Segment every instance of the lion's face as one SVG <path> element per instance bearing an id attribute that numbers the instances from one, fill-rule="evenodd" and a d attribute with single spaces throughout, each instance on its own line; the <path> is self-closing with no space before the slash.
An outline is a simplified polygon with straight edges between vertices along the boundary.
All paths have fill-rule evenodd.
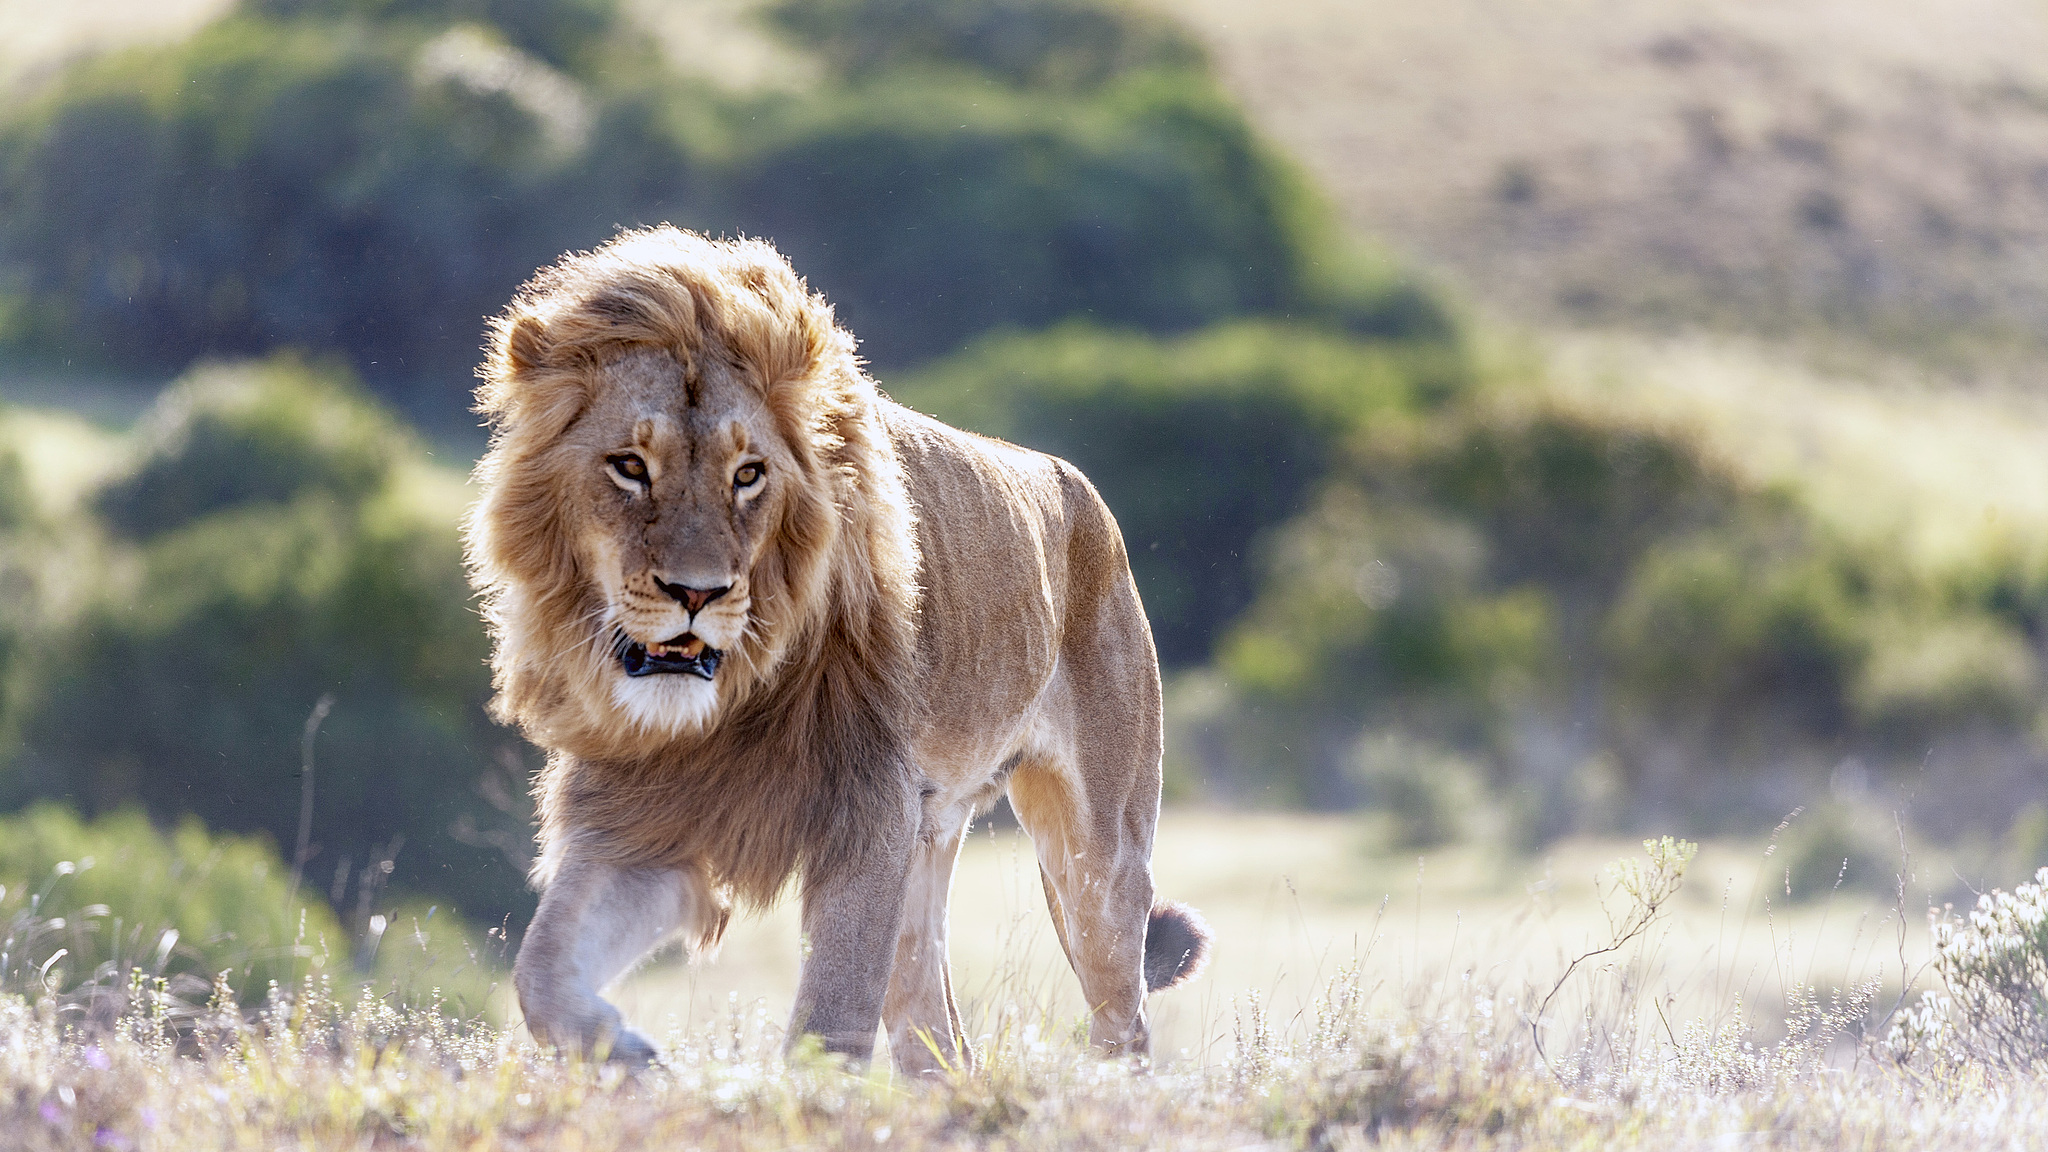
<path id="1" fill-rule="evenodd" d="M 705 723 L 719 705 L 720 667 L 750 628 L 754 572 L 797 472 L 761 395 L 721 361 L 706 357 L 698 379 L 687 386 L 678 361 L 659 352 L 632 351 L 598 371 L 585 415 L 567 430 L 552 454 L 577 558 L 603 605 L 590 621 L 592 650 L 601 652 L 613 702 L 645 730 L 674 734 Z"/>

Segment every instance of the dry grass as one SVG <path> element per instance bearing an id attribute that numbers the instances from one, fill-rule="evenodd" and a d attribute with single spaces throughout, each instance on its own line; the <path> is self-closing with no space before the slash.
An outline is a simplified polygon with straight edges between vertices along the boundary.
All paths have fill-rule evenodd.
<path id="1" fill-rule="evenodd" d="M 1218 936 L 1207 974 L 1152 1001 L 1156 1056 L 1164 1066 L 1202 1066 L 1219 1059 L 1233 1014 L 1256 1000 L 1279 1021 L 1310 1019 L 1330 977 L 1347 966 L 1365 973 L 1365 1001 L 1381 1012 L 1407 1013 L 1468 979 L 1512 997 L 1552 979 L 1572 957 L 1598 944 L 1610 927 L 1595 890 L 1608 863 L 1640 851 L 1630 839 L 1565 841 L 1537 859 L 1510 857 L 1475 843 L 1417 855 L 1384 853 L 1383 817 L 1262 815 L 1169 810 L 1160 827 L 1154 862 L 1161 893 L 1202 909 Z M 1766 1023 L 1780 1015 L 1787 997 L 1805 988 L 1845 989 L 1873 977 L 1899 987 L 1900 920 L 1892 901 L 1847 888 L 1820 902 L 1791 903 L 1784 894 L 1783 859 L 1765 856 L 1761 841 L 1708 844 L 1632 979 L 1686 1015 L 1718 1017 L 1739 1001 Z M 964 851 L 952 901 L 951 955 L 970 1030 L 992 1031 L 1008 1011 L 1071 1024 L 1085 1008 L 1051 932 L 1027 839 L 1011 831 L 984 831 Z M 795 910 L 785 905 L 768 915 L 734 924 L 716 961 L 692 966 L 670 957 L 630 978 L 617 997 L 630 1020 L 653 1036 L 679 1036 L 742 1011 L 779 1024 L 793 1000 L 799 946 Z M 1927 890 L 1916 885 L 1909 896 L 1904 963 L 1916 971 L 1925 953 Z M 1949 874 L 1926 865 L 1920 872 L 1942 882 Z"/>
<path id="2" fill-rule="evenodd" d="M 1178 892 L 1209 902 L 1226 944 L 1210 984 L 1236 979 L 1273 937 L 1306 940 L 1349 922 L 1374 953 L 1362 963 L 1327 961 L 1318 983 L 1296 968 L 1266 995 L 1244 990 L 1203 1024 L 1192 1053 L 1148 1073 L 1095 1060 L 1078 1048 L 1071 1019 L 1046 1007 L 1027 957 L 983 978 L 977 1006 L 982 1067 L 915 1084 L 801 1055 L 785 1059 L 768 1011 L 741 1003 L 670 1031 L 667 1065 L 640 1075 L 553 1061 L 512 1033 L 374 999 L 337 1004 L 318 986 L 303 987 L 251 1020 L 218 1011 L 189 1020 L 173 1042 L 147 989 L 118 1024 L 82 1030 L 28 1003 L 0 996 L 0 1118 L 13 1148 L 781 1148 L 785 1147 L 1578 1148 L 2024 1148 L 2048 1118 L 2048 1084 L 1968 1067 L 1934 1076 L 1903 1070 L 1849 1035 L 1855 1013 L 1816 1014 L 1783 1041 L 1749 1031 L 1738 1009 L 1746 986 L 1739 976 L 1695 1006 L 1665 996 L 1654 974 L 1715 966 L 1678 927 L 1696 920 L 1710 947 L 1741 955 L 1745 931 L 1765 937 L 1768 953 L 1795 959 L 1827 934 L 1819 910 L 1741 925 L 1723 918 L 1712 887 L 1770 871 L 1732 850 L 1695 862 L 1691 890 L 1707 889 L 1630 947 L 1581 966 L 1554 1007 L 1545 1056 L 1531 1042 L 1526 993 L 1503 960 L 1520 956 L 1541 990 L 1555 974 L 1544 936 L 1602 922 L 1569 881 L 1514 899 L 1503 869 L 1471 849 L 1447 854 L 1441 888 L 1425 877 L 1414 907 L 1372 896 L 1407 865 L 1358 854 L 1357 824 L 1190 816 L 1172 820 L 1160 857 Z M 971 852 L 959 907 L 961 942 L 1004 896 L 975 886 L 1003 878 L 1010 844 L 997 837 Z M 1464 944 L 1487 904 L 1547 904 L 1491 942 Z M 1301 870 L 1291 895 L 1263 900 L 1276 881 L 1251 861 Z M 1603 850 L 1588 843 L 1552 861 L 1568 877 Z M 1424 934 L 1451 925 L 1451 938 L 1402 940 L 1399 921 Z M 1609 871 L 1610 911 L 1628 917 Z"/>

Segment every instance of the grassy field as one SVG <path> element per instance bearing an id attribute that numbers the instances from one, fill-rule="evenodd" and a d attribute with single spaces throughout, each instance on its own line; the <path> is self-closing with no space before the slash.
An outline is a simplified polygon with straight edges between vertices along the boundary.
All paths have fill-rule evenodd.
<path id="1" fill-rule="evenodd" d="M 1081 1008 L 1047 939 L 1027 851 L 1012 833 L 981 832 L 967 850 L 954 900 L 954 954 L 982 1066 L 923 1083 L 779 1052 L 796 946 L 787 910 L 736 925 L 722 959 L 698 970 L 657 963 L 620 991 L 630 1016 L 663 1039 L 667 1063 L 639 1075 L 552 1060 L 511 1031 L 386 997 L 357 1000 L 308 983 L 255 1018 L 215 1013 L 186 1018 L 172 1041 L 145 986 L 124 1017 L 94 1025 L 0 996 L 0 1119 L 23 1149 L 458 1148 L 1441 1148 L 2024 1148 L 2048 1115 L 2048 1095 L 2034 1079 L 1905 1069 L 1855 1031 L 1895 1001 L 1896 973 L 1926 955 L 1923 921 L 1848 892 L 1789 908 L 1776 899 L 1777 867 L 1762 842 L 1708 845 L 1655 917 L 1621 890 L 1615 858 L 1643 860 L 1642 846 L 1586 840 L 1518 859 L 1473 844 L 1419 857 L 1377 851 L 1387 830 L 1363 819 L 1173 812 L 1163 822 L 1157 860 L 1164 889 L 1203 906 L 1219 935 L 1207 975 L 1157 1002 L 1159 1061 L 1149 1072 L 1096 1061 L 1075 1040 Z M 1811 988 L 1807 1012 L 1784 1026 L 1772 1009 L 1785 993 Z M 1568 964 L 1646 922 L 1620 949 Z"/>
<path id="2" fill-rule="evenodd" d="M 1213 958 L 1204 977 L 1153 1002 L 1156 1056 L 1164 1067 L 1212 1065 L 1229 1042 L 1229 1021 L 1255 999 L 1288 1027 L 1310 1020 L 1330 978 L 1348 967 L 1364 974 L 1367 1004 L 1391 1015 L 1418 1010 L 1467 985 L 1497 989 L 1514 998 L 1547 986 L 1573 957 L 1602 944 L 1626 899 L 1602 891 L 1608 865 L 1643 852 L 1627 839 L 1567 841 L 1536 857 L 1508 856 L 1476 843 L 1419 854 L 1388 852 L 1384 816 L 1246 815 L 1169 809 L 1161 827 L 1154 862 L 1161 894 L 1201 908 L 1217 935 Z M 1789 992 L 1811 986 L 1828 993 L 1874 978 L 1898 988 L 1902 944 L 1895 900 L 1848 888 L 1821 900 L 1790 903 L 1760 841 L 1709 844 L 1690 869 L 1686 886 L 1629 975 L 1674 1011 L 1707 1018 L 1746 1003 L 1769 1031 Z M 1027 837 L 990 828 L 973 836 L 963 853 L 952 902 L 951 952 L 965 1016 L 990 1031 L 1008 1011 L 1071 1024 L 1086 1008 L 1050 930 Z M 670 957 L 629 978 L 618 998 L 629 1019 L 653 1035 L 681 1036 L 729 1018 L 735 1007 L 779 1024 L 793 999 L 799 945 L 794 907 L 736 922 L 717 960 L 695 965 Z M 1908 969 L 1917 970 L 1926 952 L 1925 890 L 1914 885 L 1903 941 Z M 1610 992 L 1598 977 L 1570 994 Z"/>

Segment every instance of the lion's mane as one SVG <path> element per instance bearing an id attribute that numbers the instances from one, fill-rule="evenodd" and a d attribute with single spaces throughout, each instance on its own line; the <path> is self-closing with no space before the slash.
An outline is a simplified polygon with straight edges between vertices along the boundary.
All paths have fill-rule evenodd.
<path id="1" fill-rule="evenodd" d="M 905 482 L 850 336 L 773 247 L 757 241 L 717 241 L 665 226 L 623 235 L 595 251 L 571 255 L 532 278 L 494 322 L 477 405 L 493 426 L 493 439 L 474 476 L 483 493 L 466 527 L 468 560 L 494 642 L 495 717 L 516 725 L 552 754 L 539 786 L 542 882 L 566 836 L 624 866 L 699 866 L 743 900 L 765 903 L 797 872 L 810 883 L 856 862 L 869 847 L 900 838 L 917 796 L 905 754 L 915 720 L 914 670 L 918 556 Z M 719 675 L 719 707 L 705 727 L 676 735 L 648 732 L 617 710 L 603 681 L 611 653 L 595 631 L 604 601 L 569 536 L 560 437 L 584 414 L 610 360 L 638 350 L 657 350 L 678 362 L 683 387 L 695 388 L 702 366 L 717 357 L 761 393 L 801 475 L 750 577 L 753 615 Z"/>

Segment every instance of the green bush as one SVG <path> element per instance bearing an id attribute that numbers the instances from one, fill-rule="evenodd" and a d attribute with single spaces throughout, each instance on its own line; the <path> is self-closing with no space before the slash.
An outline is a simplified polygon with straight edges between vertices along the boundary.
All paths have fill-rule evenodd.
<path id="1" fill-rule="evenodd" d="M 1490 576 L 1504 585 L 1535 581 L 1600 600 L 1611 596 L 1619 580 L 1650 542 L 1723 521 L 1741 495 L 1740 484 L 1689 435 L 1593 410 L 1516 397 L 1468 412 L 1464 420 L 1441 422 L 1411 447 L 1370 464 L 1395 485 L 1414 488 L 1433 505 L 1471 521 L 1491 543 Z"/>
<path id="2" fill-rule="evenodd" d="M 277 844 L 295 844 L 301 799 L 300 741 L 308 713 L 324 695 L 334 702 L 316 743 L 312 870 L 322 880 L 395 856 L 401 887 L 450 900 L 487 922 L 528 904 L 519 863 L 483 843 L 523 839 L 523 812 L 505 798 L 524 793 L 515 736 L 489 726 L 481 711 L 489 692 L 486 643 L 461 570 L 452 505 L 422 508 L 418 487 L 431 472 L 388 416 L 351 396 L 345 381 L 310 384 L 301 366 L 286 364 L 234 373 L 216 369 L 170 391 L 149 423 L 156 430 L 134 473 L 110 486 L 100 502 L 158 528 L 131 545 L 113 544 L 107 572 L 76 619 L 55 622 L 34 641 L 35 690 L 16 703 L 21 744 L 0 776 L 0 801 L 61 796 L 93 814 L 139 803 L 160 820 L 194 813 L 215 829 L 268 833 Z M 304 460 L 307 483 L 296 490 L 264 462 Z M 251 482 L 223 496 L 219 481 L 247 463 Z"/>
<path id="3" fill-rule="evenodd" d="M 290 869 L 268 837 L 210 833 L 192 816 L 165 832 L 132 808 L 84 822 L 68 809 L 46 801 L 0 823 L 0 992 L 86 999 L 94 992 L 122 992 L 132 971 L 163 979 L 174 996 L 193 1008 L 210 1000 L 219 974 L 243 1005 L 263 1004 L 273 983 L 290 991 L 310 974 L 344 989 L 367 983 L 377 995 L 443 1002 L 467 1016 L 485 1011 L 502 973 L 503 950 L 447 909 L 375 892 L 344 922 L 309 882 L 293 892 Z"/>
<path id="4" fill-rule="evenodd" d="M 980 331 L 1003 326 L 1037 328 L 1068 316 L 1168 333 L 1243 314 L 1290 314 L 1382 326 L 1397 322 L 1375 312 L 1408 308 L 1397 285 L 1351 314 L 1319 286 L 1318 252 L 1334 250 L 1293 174 L 1266 153 L 1237 112 L 1205 81 L 1176 73 L 1140 75 L 1086 101 L 1053 101 L 989 89 L 899 81 L 820 104 L 747 155 L 735 174 L 735 223 L 744 230 L 773 237 L 814 284 L 829 292 L 872 360 L 898 366 L 952 350 Z"/>
<path id="5" fill-rule="evenodd" d="M 291 345 L 339 350 L 374 378 L 412 380 L 449 372 L 458 381 L 474 361 L 483 316 L 499 307 L 514 284 L 571 243 L 599 238 L 593 230 L 535 214 L 563 161 L 542 117 L 505 94 L 435 77 L 418 64 L 424 37 L 404 26 L 230 18 L 169 49 L 133 51 L 86 65 L 0 120 L 0 260 L 22 287 L 13 333 L 24 349 L 137 371 L 178 371 L 199 355 L 243 355 Z"/>
<path id="6" fill-rule="evenodd" d="M 1328 332 L 1280 324 L 1238 323 L 1170 341 L 1070 324 L 1038 336 L 999 335 L 902 381 L 884 380 L 899 399 L 954 423 L 1059 455 L 1076 463 L 1099 488 L 1119 522 L 1163 659 L 1183 665 L 1207 659 L 1218 630 L 1251 602 L 1257 575 L 1254 540 L 1307 506 L 1347 440 L 1371 421 L 1402 421 L 1463 389 L 1467 371 L 1455 348 L 1432 342 L 1361 341 Z"/>
<path id="7" fill-rule="evenodd" d="M 1597 757 L 1622 790 L 1649 787 L 1618 803 L 1687 803 L 1644 782 L 1646 760 L 1673 755 L 1719 765 L 1718 778 L 1870 733 L 1857 697 L 1886 601 L 1870 588 L 1864 568 L 1828 541 L 1781 492 L 1755 489 L 1685 434 L 1627 418 L 1498 391 L 1478 391 L 1427 421 L 1379 420 L 1336 461 L 1315 504 L 1261 539 L 1256 600 L 1228 629 L 1216 666 L 1232 692 L 1236 729 L 1211 741 L 1282 781 L 1293 797 L 1318 804 L 1372 800 L 1346 762 L 1358 732 L 1391 726 L 1489 760 L 1491 781 L 1529 791 L 1533 836 L 1564 832 L 1578 817 L 1565 806 L 1566 781 Z M 1692 792 L 1708 794 L 1706 776 L 1694 777 Z"/>
<path id="8" fill-rule="evenodd" d="M 1389 832 L 1375 845 L 1400 851 L 1432 849 L 1467 838 L 1481 831 L 1480 820 L 1486 806 L 1484 780 L 1477 766 L 1449 750 L 1407 737 L 1397 730 L 1374 730 L 1361 737 L 1352 751 L 1350 769 L 1363 787 L 1363 803 L 1391 817 Z"/>
<path id="9" fill-rule="evenodd" d="M 1839 889 L 1885 898 L 1897 898 L 1899 873 L 1906 866 L 1891 814 L 1859 809 L 1836 802 L 1826 802 L 1794 819 L 1778 847 L 1777 861 L 1783 868 L 1784 893 L 1792 901 L 1810 901 L 1825 898 Z M 1766 874 L 1764 879 L 1775 888 L 1780 878 Z"/>
<path id="10" fill-rule="evenodd" d="M 2035 648 L 2026 633 L 1990 615 L 1964 610 L 1927 618 L 1886 620 L 1874 631 L 1868 655 L 1850 692 L 1852 703 L 1864 724 L 1904 741 L 1922 741 L 1937 733 L 1962 730 L 2023 728 L 2041 710 L 2041 674 Z"/>
<path id="11" fill-rule="evenodd" d="M 101 518 L 111 529 L 134 539 L 154 538 L 221 509 L 250 504 L 286 504 L 310 494 L 333 506 L 354 507 L 385 486 L 400 454 L 414 450 L 407 432 L 348 386 L 343 373 L 322 372 L 289 359 L 279 359 L 253 369 L 201 369 L 161 397 L 143 434 L 142 465 L 100 491 L 94 503 Z"/>
<path id="12" fill-rule="evenodd" d="M 483 322 L 539 264 L 606 239 L 617 226 L 660 222 L 773 237 L 839 306 L 877 363 L 902 366 L 954 350 L 983 330 L 1076 317 L 1172 332 L 1247 313 L 1330 321 L 1362 333 L 1445 336 L 1449 320 L 1430 294 L 1345 252 L 1328 211 L 1257 136 L 1161 22 L 1083 3 L 951 5 L 922 51 L 960 66 L 871 81 L 855 62 L 875 25 L 857 4 L 816 12 L 811 41 L 848 70 L 806 95 L 740 100 L 665 74 L 600 0 L 524 5 L 485 0 L 257 0 L 179 45 L 89 62 L 0 116 L 0 350 L 141 372 L 178 372 L 199 356 L 242 356 L 288 346 L 335 352 L 408 411 L 445 420 L 464 407 Z M 1075 43 L 1106 54 L 1101 83 L 1083 89 L 1010 87 L 986 77 L 1002 68 L 1011 14 L 1028 10 L 1026 22 L 1066 48 L 1027 50 L 1026 72 L 1067 69 Z M 1148 30 L 1098 38 L 1095 26 Z"/>
<path id="13" fill-rule="evenodd" d="M 171 832 L 160 831 L 136 810 L 115 812 L 88 824 L 60 805 L 44 803 L 0 820 L 0 911 L 8 935 L 0 968 L 0 986 L 12 991 L 62 991 L 96 980 L 119 984 L 130 968 L 169 978 L 187 974 L 186 991 L 203 990 L 220 971 L 247 1000 L 260 1001 L 271 980 L 289 987 L 316 964 L 348 959 L 351 949 L 333 913 L 315 895 L 290 893 L 290 871 L 266 837 L 209 834 L 195 818 L 187 817 Z"/>
<path id="14" fill-rule="evenodd" d="M 1649 549 L 1630 569 L 1626 583 L 1608 611 L 1603 640 L 1623 701 L 1665 721 L 1696 715 L 1732 734 L 1771 713 L 1786 715 L 1809 735 L 1826 738 L 1842 735 L 1854 721 L 1850 694 L 1869 649 L 1868 602 L 1854 587 L 1858 573 L 1841 558 L 1796 540 L 1761 542 L 1738 530 L 1682 536 Z"/>
<path id="15" fill-rule="evenodd" d="M 1391 694 L 1412 707 L 1418 694 L 1440 700 L 1439 713 L 1487 716 L 1502 688 L 1565 679 L 1565 656 L 1590 646 L 1587 631 L 1653 544 L 1726 519 L 1745 499 L 1738 485 L 1680 437 L 1571 409 L 1479 396 L 1429 422 L 1376 422 L 1372 436 L 1356 439 L 1316 509 L 1268 538 L 1259 604 L 1240 620 L 1225 651 L 1225 666 L 1247 689 L 1354 710 Z"/>

